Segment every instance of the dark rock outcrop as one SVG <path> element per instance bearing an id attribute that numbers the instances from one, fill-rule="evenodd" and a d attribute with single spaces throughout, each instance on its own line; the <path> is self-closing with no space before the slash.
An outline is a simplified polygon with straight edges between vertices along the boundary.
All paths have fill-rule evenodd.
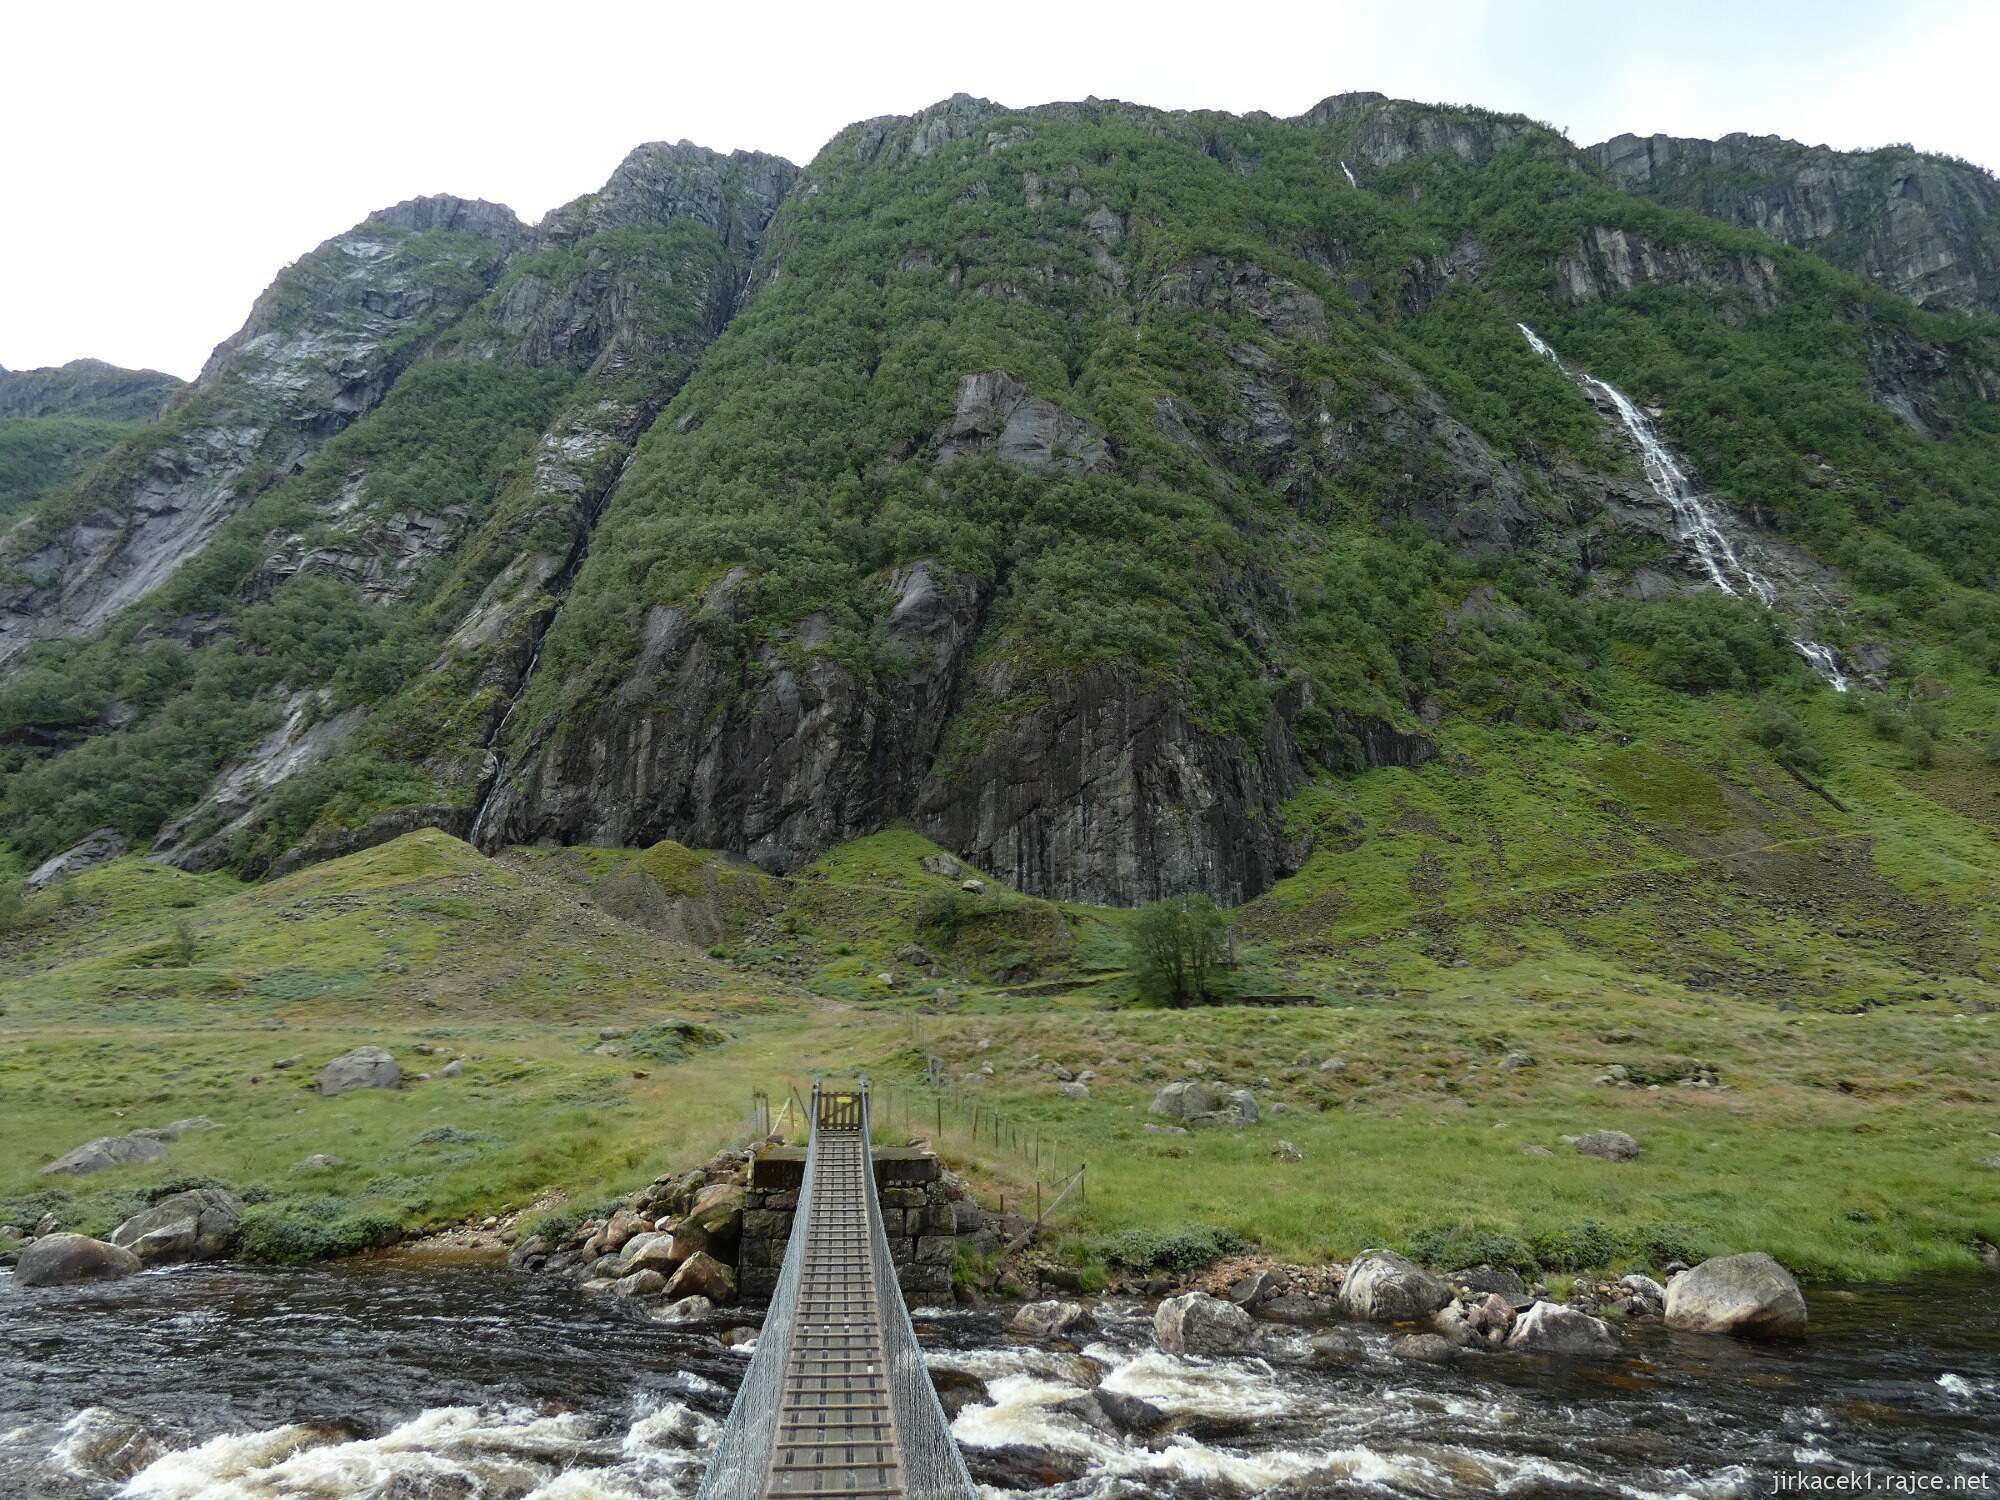
<path id="1" fill-rule="evenodd" d="M 1778 138 L 1733 134 L 1714 140 L 1625 134 L 1588 149 L 1587 154 L 1615 186 L 1766 233 L 1929 307 L 2000 314 L 2000 181 L 1978 166 L 1901 147 L 1847 153 Z"/>

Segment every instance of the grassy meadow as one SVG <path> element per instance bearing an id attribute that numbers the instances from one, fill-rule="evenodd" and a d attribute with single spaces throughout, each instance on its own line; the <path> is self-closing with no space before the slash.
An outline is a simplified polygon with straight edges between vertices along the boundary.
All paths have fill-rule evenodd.
<path id="1" fill-rule="evenodd" d="M 253 1202 L 251 1248 L 271 1258 L 304 1258 L 504 1209 L 586 1209 L 740 1135 L 754 1089 L 780 1099 L 816 1071 L 867 1071 L 895 1089 L 882 1123 L 934 1128 L 933 1069 L 946 1080 L 945 1149 L 990 1201 L 1023 1202 L 1034 1175 L 1013 1141 L 1033 1135 L 1046 1183 L 1087 1159 L 1089 1199 L 1065 1205 L 1060 1249 L 1095 1275 L 1190 1226 L 1223 1230 L 1289 1259 L 1319 1260 L 1386 1243 L 1440 1264 L 1501 1259 L 1550 1274 L 1758 1248 L 1817 1278 L 1871 1279 L 1977 1267 L 1976 1244 L 2000 1233 L 2000 1017 L 1993 888 L 2000 777 L 1971 743 L 1948 743 L 1920 766 L 1894 740 L 1854 734 L 1833 694 L 1801 698 L 1795 712 L 1841 752 L 1815 792 L 1743 737 L 1752 704 L 1723 697 L 1656 703 L 1639 687 L 1611 710 L 1623 733 L 1575 737 L 1495 727 L 1451 731 L 1437 762 L 1310 788 L 1285 813 L 1312 825 L 1316 850 L 1301 871 L 1234 915 L 1234 1003 L 1178 1011 L 1140 1004 L 1124 970 L 1123 913 L 1035 901 L 994 883 L 970 902 L 925 839 L 895 830 L 841 847 L 787 880 L 670 843 L 647 850 L 517 850 L 493 860 L 432 831 L 261 885 L 124 858 L 24 901 L 0 950 L 0 1224 L 48 1213 L 99 1233 L 169 1183 L 220 1179 Z M 1147 1102 L 1162 1083 L 1193 1076 L 1253 1090 L 1265 1112 L 1255 1127 L 1180 1135 L 1147 1132 Z M 192 1116 L 215 1122 L 170 1144 L 166 1161 L 75 1178 L 42 1177 L 40 1166 L 85 1139 Z M 364 1043 L 387 1047 L 419 1082 L 323 1099 L 311 1082 L 327 1059 Z M 1623 1164 L 1578 1155 L 1562 1138 L 1602 1128 L 1629 1131 L 1643 1155 Z M 1088 1100 L 1060 1092 L 1055 1065 L 1094 1072 Z"/>

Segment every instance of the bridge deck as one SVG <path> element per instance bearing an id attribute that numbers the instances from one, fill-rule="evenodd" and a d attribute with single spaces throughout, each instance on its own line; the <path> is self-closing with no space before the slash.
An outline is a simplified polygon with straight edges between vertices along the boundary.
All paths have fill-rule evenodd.
<path id="1" fill-rule="evenodd" d="M 766 1492 L 770 1497 L 905 1497 L 871 1238 L 872 1175 L 862 1129 L 831 1128 L 822 1122 L 808 1220 L 799 1228 L 806 1236 L 796 1310 L 796 1327 L 783 1379 L 776 1434 Z"/>

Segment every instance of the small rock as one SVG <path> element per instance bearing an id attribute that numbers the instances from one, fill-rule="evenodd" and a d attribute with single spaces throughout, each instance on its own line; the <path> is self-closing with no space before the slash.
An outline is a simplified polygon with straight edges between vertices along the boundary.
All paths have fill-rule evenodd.
<path id="1" fill-rule="evenodd" d="M 612 1289 L 616 1295 L 623 1297 L 650 1296 L 662 1292 L 667 1284 L 667 1278 L 657 1270 L 647 1269 L 629 1274 L 617 1280 Z"/>
<path id="2" fill-rule="evenodd" d="M 960 883 L 960 890 L 966 893 L 975 895 L 983 894 L 985 887 L 984 881 L 977 878 L 967 878 Z"/>
<path id="3" fill-rule="evenodd" d="M 1498 1066 L 1504 1071 L 1518 1071 L 1532 1068 L 1536 1066 L 1535 1060 L 1528 1054 L 1516 1052 L 1507 1054 Z"/>
<path id="4" fill-rule="evenodd" d="M 291 1056 L 274 1061 L 271 1065 L 272 1069 L 278 1071 L 287 1070 L 298 1065 L 303 1059 L 298 1056 Z"/>
<path id="5" fill-rule="evenodd" d="M 335 1155 L 316 1153 L 302 1160 L 299 1167 L 306 1170 L 330 1170 L 344 1165 L 343 1159 Z"/>
<path id="6" fill-rule="evenodd" d="M 1277 1161 L 1289 1163 L 1298 1163 L 1304 1160 L 1303 1151 L 1287 1140 L 1281 1139 L 1274 1143 L 1270 1155 Z"/>
<path id="7" fill-rule="evenodd" d="M 717 1337 L 724 1349 L 738 1348 L 755 1342 L 761 1332 L 756 1328 L 745 1325 L 739 1325 L 725 1330 Z"/>
<path id="8" fill-rule="evenodd" d="M 1091 1096 L 1089 1087 L 1085 1084 L 1080 1082 L 1067 1082 L 1059 1085 L 1059 1091 L 1064 1097 L 1074 1101 L 1088 1101 Z"/>
<path id="9" fill-rule="evenodd" d="M 663 1306 L 655 1316 L 655 1321 L 673 1323 L 697 1321 L 711 1315 L 715 1308 L 708 1298 L 698 1295 L 690 1295 Z"/>
<path id="10" fill-rule="evenodd" d="M 1608 1130 L 1589 1133 L 1575 1138 L 1574 1148 L 1578 1153 L 1618 1162 L 1634 1160 L 1640 1155 L 1641 1147 L 1635 1138 L 1622 1131 Z"/>
<path id="11" fill-rule="evenodd" d="M 1555 1154 L 1550 1148 L 1536 1144 L 1527 1144 L 1522 1147 L 1522 1153 L 1530 1156 L 1546 1158 L 1552 1158 Z"/>
<path id="12" fill-rule="evenodd" d="M 454 1059 L 446 1064 L 440 1071 L 440 1076 L 444 1078 L 455 1078 L 461 1076 L 464 1070 L 463 1059 Z"/>
<path id="13" fill-rule="evenodd" d="M 1657 1305 L 1664 1305 L 1666 1294 L 1665 1288 L 1658 1282 L 1642 1274 L 1632 1273 L 1621 1278 L 1620 1285 Z"/>

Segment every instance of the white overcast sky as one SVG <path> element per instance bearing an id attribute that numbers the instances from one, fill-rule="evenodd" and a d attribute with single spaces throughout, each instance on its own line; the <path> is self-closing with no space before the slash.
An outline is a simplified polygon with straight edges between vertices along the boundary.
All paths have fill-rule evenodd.
<path id="1" fill-rule="evenodd" d="M 1155 3 L 841 4 L 572 0 L 302 4 L 82 1 L 8 6 L 0 35 L 0 364 L 20 370 L 86 355 L 191 376 L 282 265 L 375 209 L 416 194 L 445 191 L 503 201 L 527 219 L 599 185 L 630 147 L 655 138 L 774 151 L 803 162 L 847 122 L 913 110 L 960 90 L 1019 105 L 1098 95 L 1157 105 L 1295 114 L 1330 93 L 1359 89 L 1522 112 L 1562 127 L 1581 145 L 1624 131 L 1713 136 L 1741 129 L 1855 149 L 1901 140 L 2000 167 L 2000 113 L 1993 101 L 2000 7 L 1995 0 L 1674 0 L 1654 5 L 1488 0 Z"/>

